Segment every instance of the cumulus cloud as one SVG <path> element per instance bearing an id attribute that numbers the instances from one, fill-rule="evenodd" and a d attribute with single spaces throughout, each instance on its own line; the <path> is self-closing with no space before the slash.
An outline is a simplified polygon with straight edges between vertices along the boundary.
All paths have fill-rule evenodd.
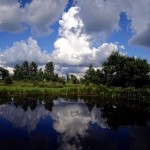
<path id="1" fill-rule="evenodd" d="M 78 28 L 82 28 L 82 25 L 84 25 L 84 30 L 89 37 L 82 37 L 88 39 L 90 36 L 94 41 L 96 37 L 100 37 L 105 38 L 110 32 L 116 31 L 120 29 L 119 23 L 120 19 L 120 15 L 122 12 L 126 14 L 131 26 L 132 33 L 132 37 L 130 41 L 131 44 L 135 44 L 144 46 L 149 47 L 150 39 L 147 34 L 149 30 L 150 18 L 150 0 L 136 0 L 136 4 L 134 0 L 113 0 L 115 1 L 109 0 L 73 0 L 76 2 L 75 5 L 80 11 L 78 9 L 78 16 L 81 20 Z M 29 3 L 26 3 L 24 7 L 20 7 L 20 4 L 18 0 L 0 0 L 0 31 L 17 32 L 25 30 L 26 28 L 30 28 L 33 35 L 38 36 L 48 35 L 52 32 L 51 25 L 57 21 L 64 11 L 67 4 L 68 0 L 33 0 Z M 77 24 L 70 19 L 70 25 L 66 25 L 63 21 L 61 25 L 62 26 L 69 28 L 67 29 L 71 28 L 72 32 L 76 32 L 72 26 L 73 23 L 76 29 Z M 60 42 L 61 38 L 56 44 L 56 48 Z M 82 43 L 82 47 L 84 45 L 86 43 Z M 64 16 L 71 18 L 66 15 Z M 66 44 L 66 41 L 63 42 Z M 81 36 L 80 39 L 81 40 Z"/>
<path id="2" fill-rule="evenodd" d="M 67 3 L 67 0 L 56 0 L 58 1 L 52 0 L 33 0 L 29 3 L 24 6 L 25 7 L 20 7 L 21 4 L 20 4 L 18 0 L 0 0 L 0 31 L 16 32 L 21 31 L 29 26 L 31 29 L 32 34 L 36 36 L 40 36 L 49 34 L 49 33 L 53 31 L 50 28 L 50 27 L 54 22 L 58 20 L 58 19 L 61 15 L 62 14 Z"/>
<path id="3" fill-rule="evenodd" d="M 130 41 L 131 44 L 135 44 L 147 47 L 150 47 L 149 42 L 150 44 L 150 39 L 148 35 L 147 34 L 149 30 L 149 26 L 150 22 L 149 17 L 150 19 L 150 1 L 148 0 L 135 0 L 125 0 L 127 1 L 121 0 L 113 0 L 115 1 L 109 0 L 93 0 L 95 1 L 89 0 L 76 0 L 76 6 L 80 7 L 81 11 L 80 10 L 80 15 L 85 25 L 87 33 L 91 34 L 92 33 L 97 34 L 95 35 L 101 34 L 105 36 L 106 35 L 111 32 L 120 29 L 119 25 L 120 15 L 123 11 L 126 14 L 131 26 L 130 27 L 132 31 L 132 38 Z"/>
<path id="4" fill-rule="evenodd" d="M 150 48 L 150 39 L 148 33 L 150 30 L 150 1 L 148 0 L 137 0 L 136 3 L 133 0 L 131 1 L 128 0 L 128 6 L 125 7 L 125 10 L 128 17 L 131 21 L 131 28 L 133 32 L 133 35 L 131 40 L 130 41 L 131 44 L 135 44 Z"/>
<path id="5" fill-rule="evenodd" d="M 81 8 L 80 15 L 85 25 L 86 29 L 87 32 L 91 34 L 92 33 L 94 33 L 99 34 L 100 32 L 103 34 L 107 34 L 113 31 L 114 30 L 118 30 L 119 28 L 119 24 L 118 24 L 120 17 L 118 12 L 120 12 L 121 8 L 116 4 L 116 0 L 115 1 L 107 0 L 89 0 L 83 1 L 85 0 L 79 0 L 77 4 L 77 6 Z"/>
<path id="6" fill-rule="evenodd" d="M 60 24 L 59 37 L 54 44 L 54 48 L 55 48 L 51 55 L 52 60 L 57 64 L 61 66 L 61 71 L 68 70 L 68 73 L 70 68 L 72 71 L 74 66 L 74 72 L 78 72 L 84 70 L 84 67 L 86 67 L 90 64 L 92 64 L 96 67 L 99 67 L 113 51 L 120 49 L 120 46 L 116 44 L 110 43 L 104 43 L 101 45 L 97 47 L 93 47 L 93 43 L 91 42 L 92 36 L 86 34 L 85 30 L 85 26 L 82 20 L 79 15 L 80 10 L 79 7 L 71 7 L 69 11 L 63 14 L 62 18 L 59 22 Z"/>
<path id="7" fill-rule="evenodd" d="M 22 31 L 24 28 L 21 23 L 22 13 L 22 9 L 21 11 L 20 6 L 18 2 L 16 1 L 18 0 L 0 0 L 0 31 L 1 31 L 15 32 Z"/>
<path id="8" fill-rule="evenodd" d="M 112 52 L 122 48 L 123 47 L 116 43 L 104 43 L 96 47 L 93 46 L 93 35 L 90 35 L 86 33 L 85 29 L 85 25 L 81 18 L 79 14 L 80 12 L 80 8 L 78 7 L 71 7 L 68 12 L 65 12 L 62 17 L 59 21 L 60 26 L 58 39 L 55 41 L 54 45 L 54 49 L 51 53 L 47 53 L 42 50 L 38 45 L 37 41 L 31 37 L 26 41 L 15 42 L 12 47 L 6 49 L 1 52 L 0 53 L 0 65 L 2 65 L 6 67 L 11 67 L 17 64 L 17 63 L 21 63 L 25 60 L 30 61 L 28 62 L 34 61 L 39 65 L 43 65 L 49 61 L 53 61 L 55 65 L 56 71 L 58 73 L 64 74 L 69 73 L 75 73 L 77 74 L 85 72 L 85 69 L 90 65 L 88 64 L 93 64 L 94 67 L 100 67 L 101 65 Z"/>
<path id="9" fill-rule="evenodd" d="M 41 50 L 41 49 L 38 45 L 36 40 L 35 40 L 31 37 L 30 37 L 26 40 L 28 41 L 15 42 L 12 47 L 9 48 L 1 52 L 0 53 L 0 65 L 3 66 L 10 67 L 14 67 L 18 62 L 19 64 L 26 60 L 30 62 L 34 61 L 40 65 L 44 65 L 48 62 L 50 58 L 49 54 Z"/>
<path id="10" fill-rule="evenodd" d="M 149 35 L 150 31 L 150 25 L 145 31 L 139 34 L 132 38 L 129 42 L 132 44 L 140 45 L 144 47 L 150 48 L 150 33 Z"/>
<path id="11" fill-rule="evenodd" d="M 24 19 L 26 23 L 30 26 L 31 26 L 31 30 L 34 35 L 38 36 L 45 35 L 49 34 L 49 33 L 53 31 L 50 29 L 50 25 L 56 21 L 58 21 L 57 20 L 63 12 L 65 7 L 67 3 L 67 0 L 43 0 L 33 0 L 31 3 L 26 5 L 24 9 Z"/>

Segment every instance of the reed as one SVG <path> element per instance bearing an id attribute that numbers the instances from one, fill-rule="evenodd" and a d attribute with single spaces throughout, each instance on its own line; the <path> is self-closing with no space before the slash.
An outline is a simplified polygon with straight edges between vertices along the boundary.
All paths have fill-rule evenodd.
<path id="1" fill-rule="evenodd" d="M 51 95 L 63 96 L 67 97 L 68 96 L 94 96 L 103 98 L 117 99 L 115 98 L 122 99 L 129 99 L 136 100 L 149 101 L 150 99 L 150 89 L 136 89 L 132 87 L 124 88 L 120 88 L 108 87 L 103 85 L 99 85 L 89 84 L 88 86 L 82 85 L 73 85 L 61 87 L 62 86 L 58 85 L 54 88 L 42 87 L 37 86 L 33 87 L 29 86 L 30 87 L 10 86 L 0 86 L 0 96 L 7 96 L 5 95 L 14 96 L 16 95 L 21 96 L 34 96 L 38 95 L 53 96 Z"/>

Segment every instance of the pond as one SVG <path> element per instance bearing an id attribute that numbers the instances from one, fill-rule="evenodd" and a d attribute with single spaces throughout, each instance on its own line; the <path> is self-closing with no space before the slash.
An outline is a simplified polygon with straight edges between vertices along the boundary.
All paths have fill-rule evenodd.
<path id="1" fill-rule="evenodd" d="M 0 149 L 3 150 L 13 149 L 18 150 L 30 150 L 34 149 L 39 150 L 39 149 L 44 150 L 93 150 L 149 150 L 150 148 L 150 108 L 149 104 L 142 104 L 144 103 L 116 100 L 118 101 L 107 100 L 103 100 L 91 98 L 58 98 L 60 97 L 43 99 L 37 98 L 0 98 Z"/>

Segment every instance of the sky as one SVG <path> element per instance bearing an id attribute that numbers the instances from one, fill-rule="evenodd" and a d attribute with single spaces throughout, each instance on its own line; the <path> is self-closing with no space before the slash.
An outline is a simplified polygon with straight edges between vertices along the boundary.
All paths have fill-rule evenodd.
<path id="1" fill-rule="evenodd" d="M 79 75 L 83 74 L 89 65 L 92 64 L 96 68 L 100 68 L 102 64 L 109 56 L 112 52 L 118 50 L 129 56 L 141 57 L 142 59 L 146 59 L 150 62 L 150 0 L 73 0 L 0 0 L 0 66 L 5 68 L 12 72 L 13 68 L 16 64 L 22 64 L 22 62 L 26 60 L 30 62 L 35 61 L 39 67 L 43 67 L 48 61 L 53 61 L 55 65 L 55 72 L 63 75 L 69 73 L 74 73 Z"/>

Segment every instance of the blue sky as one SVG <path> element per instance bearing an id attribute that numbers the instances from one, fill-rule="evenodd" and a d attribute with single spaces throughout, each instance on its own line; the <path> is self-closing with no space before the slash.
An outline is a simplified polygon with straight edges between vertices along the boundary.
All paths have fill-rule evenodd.
<path id="1" fill-rule="evenodd" d="M 120 50 L 130 56 L 137 56 L 146 59 L 150 62 L 150 19 L 150 4 L 149 0 L 136 0 L 136 4 L 134 0 L 126 0 L 126 2 L 122 0 L 85 0 L 31 0 L 0 0 L 0 66 L 5 67 L 11 70 L 14 65 L 18 63 L 22 63 L 24 60 L 28 60 L 29 62 L 34 61 L 40 66 L 44 65 L 47 61 L 54 61 L 56 72 L 64 74 L 69 73 L 83 73 L 91 62 L 95 68 L 101 67 L 101 65 L 114 50 Z"/>

